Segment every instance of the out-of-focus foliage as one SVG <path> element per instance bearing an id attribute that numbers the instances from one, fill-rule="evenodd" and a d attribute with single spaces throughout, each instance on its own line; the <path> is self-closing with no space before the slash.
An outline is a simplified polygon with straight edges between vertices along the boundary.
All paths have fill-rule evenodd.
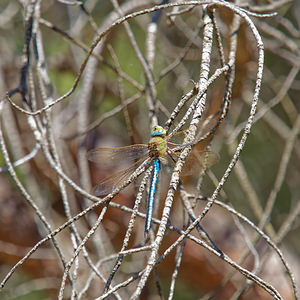
<path id="1" fill-rule="evenodd" d="M 155 11 L 148 11 L 159 1 L 95 1 L 31 1 L 1 0 L 0 5 L 0 82 L 1 108 L 0 241 L 0 270 L 2 285 L 0 299 L 50 299 L 58 297 L 93 299 L 108 293 L 106 297 L 152 299 L 161 295 L 169 299 L 270 299 L 274 288 L 284 299 L 296 299 L 292 281 L 300 287 L 300 241 L 299 237 L 300 189 L 299 91 L 300 87 L 300 25 L 298 1 L 260 1 L 212 2 L 208 9 L 203 2 L 175 6 L 173 1 L 166 2 L 153 34 L 148 27 Z M 219 162 L 204 173 L 199 171 L 192 176 L 184 177 L 176 192 L 169 186 L 172 170 L 166 166 L 160 178 L 155 215 L 157 220 L 148 240 L 144 235 L 144 216 L 138 215 L 131 230 L 129 222 L 141 182 L 137 180 L 110 201 L 107 209 L 102 205 L 89 209 L 97 200 L 90 195 L 93 185 L 113 173 L 115 169 L 89 163 L 85 153 L 94 147 L 117 146 L 148 142 L 151 127 L 156 121 L 163 126 L 183 96 L 192 93 L 192 98 L 179 109 L 178 116 L 169 123 L 173 130 L 190 107 L 192 113 L 182 128 L 190 128 L 191 119 L 196 120 L 192 103 L 203 86 L 197 84 L 207 65 L 209 69 L 209 79 L 219 69 L 229 66 L 205 91 L 206 107 L 197 128 L 212 116 L 217 126 L 204 141 L 194 146 L 200 150 L 210 149 L 219 154 Z M 264 46 L 264 69 L 256 113 L 251 130 L 238 162 L 223 183 L 222 179 L 238 147 L 255 98 L 260 49 L 249 22 L 256 28 Z M 195 239 L 188 237 L 173 249 L 173 244 L 193 221 L 201 214 L 209 199 L 217 200 L 200 223 L 228 259 L 224 259 L 200 246 L 201 230 L 194 229 L 191 233 Z M 11 274 L 12 268 L 37 243 L 70 219 L 64 229 L 52 235 L 55 239 L 44 243 Z M 176 227 L 165 229 L 161 241 L 156 229 L 168 225 L 160 222 L 165 202 L 171 199 L 173 203 L 168 224 Z M 203 49 L 210 41 L 205 39 L 209 25 L 213 29 L 212 48 L 209 52 L 210 63 L 204 64 Z M 8 91 L 12 102 L 29 113 L 47 107 L 32 117 L 12 105 L 5 95 Z M 139 211 L 145 214 L 147 191 L 145 187 Z M 149 248 L 119 256 L 121 249 L 134 251 L 145 244 Z M 231 261 L 256 275 L 263 283 L 234 266 Z M 128 16 L 128 21 L 111 26 L 123 16 Z M 73 217 L 86 209 L 91 210 L 74 221 Z M 7 171 L 8 158 L 17 165 Z M 108 290 L 127 280 L 132 280 L 113 291 Z M 216 198 L 211 198 L 218 184 L 221 188 Z M 141 277 L 147 265 L 151 277 Z M 247 223 L 234 213 L 239 212 L 252 223 Z M 185 196 L 192 207 L 190 212 L 184 204 Z M 267 235 L 255 235 L 257 226 Z M 278 247 L 277 252 L 268 243 L 268 238 Z M 170 254 L 160 257 L 168 247 L 172 248 Z M 105 32 L 94 49 L 93 43 Z M 98 226 L 91 230 L 102 213 Z M 224 110 L 224 103 L 230 103 L 228 109 Z M 73 254 L 80 248 L 79 257 Z M 79 247 L 83 239 L 85 248 Z M 129 240 L 124 237 L 127 229 Z M 278 256 L 282 251 L 283 259 Z"/>

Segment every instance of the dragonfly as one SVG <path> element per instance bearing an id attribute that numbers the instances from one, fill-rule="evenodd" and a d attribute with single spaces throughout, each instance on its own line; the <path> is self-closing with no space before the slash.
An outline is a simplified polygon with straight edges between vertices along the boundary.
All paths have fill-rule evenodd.
<path id="1" fill-rule="evenodd" d="M 174 156 L 178 156 L 177 154 L 178 150 L 173 150 L 170 146 L 174 146 L 178 149 L 178 144 L 175 144 L 169 141 L 177 133 L 167 136 L 167 131 L 161 126 L 157 125 L 153 127 L 150 136 L 149 144 L 136 144 L 123 147 L 109 148 L 98 148 L 90 150 L 87 155 L 89 160 L 103 165 L 112 164 L 120 164 L 125 161 L 136 161 L 128 167 L 108 177 L 101 181 L 95 186 L 93 191 L 96 196 L 102 196 L 110 193 L 129 177 L 147 158 L 150 158 L 153 169 L 151 174 L 147 205 L 147 208 L 144 233 L 148 235 L 151 225 L 153 210 L 158 183 L 159 176 L 162 165 L 166 160 L 166 156 L 169 155 L 174 162 Z M 209 151 L 204 151 L 197 156 L 197 161 L 205 160 L 205 164 L 200 162 L 201 168 L 208 168 L 214 164 L 218 160 L 218 156 L 216 153 Z"/>

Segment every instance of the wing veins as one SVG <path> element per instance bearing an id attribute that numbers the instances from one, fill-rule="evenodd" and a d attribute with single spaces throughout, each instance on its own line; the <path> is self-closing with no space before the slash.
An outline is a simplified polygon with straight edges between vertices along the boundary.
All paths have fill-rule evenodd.
<path id="1" fill-rule="evenodd" d="M 145 155 L 142 157 L 137 161 L 128 167 L 124 169 L 105 178 L 101 181 L 94 187 L 93 191 L 96 196 L 100 196 L 111 193 L 115 188 L 119 186 L 122 181 L 128 176 L 129 177 L 137 168 L 144 160 L 147 156 Z"/>

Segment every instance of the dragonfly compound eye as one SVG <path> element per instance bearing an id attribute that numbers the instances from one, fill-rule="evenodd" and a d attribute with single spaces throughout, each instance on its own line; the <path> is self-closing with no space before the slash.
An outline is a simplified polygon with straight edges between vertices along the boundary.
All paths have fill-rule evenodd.
<path id="1" fill-rule="evenodd" d="M 151 133 L 151 137 L 158 136 L 164 136 L 166 135 L 166 131 L 163 127 L 156 125 L 158 126 L 154 126 Z"/>

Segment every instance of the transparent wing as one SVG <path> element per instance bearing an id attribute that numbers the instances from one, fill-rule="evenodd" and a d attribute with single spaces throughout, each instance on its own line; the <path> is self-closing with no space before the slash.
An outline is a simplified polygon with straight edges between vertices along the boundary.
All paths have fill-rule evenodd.
<path id="1" fill-rule="evenodd" d="M 206 138 L 212 129 L 216 126 L 217 122 L 217 121 L 209 116 L 206 120 L 204 120 L 200 126 L 196 136 L 196 143 L 197 143 L 202 140 Z"/>
<path id="2" fill-rule="evenodd" d="M 181 174 L 184 176 L 186 176 L 194 174 L 203 170 L 205 170 L 211 167 L 219 161 L 219 156 L 217 153 L 207 150 L 206 150 L 199 152 L 195 150 L 194 149 L 186 161 Z"/>
<path id="3" fill-rule="evenodd" d="M 171 134 L 165 137 L 165 141 L 166 140 L 168 144 L 173 145 L 173 140 L 175 142 L 181 141 L 182 143 L 182 138 L 183 140 L 185 136 L 188 131 L 188 129 L 183 129 L 185 130 L 181 130 L 177 132 Z M 172 142 L 168 142 L 171 140 Z"/>
<path id="4" fill-rule="evenodd" d="M 138 161 L 131 165 L 127 168 L 120 171 L 104 179 L 97 184 L 93 189 L 93 194 L 96 196 L 101 196 L 106 195 L 110 193 L 122 183 L 125 179 L 129 177 L 148 156 L 149 155 L 144 155 L 144 157 L 140 158 Z"/>
<path id="5" fill-rule="evenodd" d="M 206 138 L 211 130 L 216 126 L 217 122 L 214 118 L 213 119 L 211 114 L 207 119 L 203 120 L 198 126 L 198 128 L 194 144 L 196 144 L 200 141 Z M 164 138 L 167 140 L 168 144 L 172 145 L 173 144 L 168 141 L 178 138 L 182 138 L 181 139 L 187 134 L 188 130 L 189 129 L 185 129 L 169 135 Z M 183 144 L 182 144 L 183 146 L 185 145 Z"/>
<path id="6" fill-rule="evenodd" d="M 130 146 L 111 148 L 98 148 L 90 150 L 87 154 L 87 158 L 91 161 L 100 164 L 105 167 L 119 165 L 119 166 L 125 163 L 131 163 L 135 160 L 139 159 L 144 156 L 148 153 L 148 146 L 144 144 L 136 144 Z"/>

